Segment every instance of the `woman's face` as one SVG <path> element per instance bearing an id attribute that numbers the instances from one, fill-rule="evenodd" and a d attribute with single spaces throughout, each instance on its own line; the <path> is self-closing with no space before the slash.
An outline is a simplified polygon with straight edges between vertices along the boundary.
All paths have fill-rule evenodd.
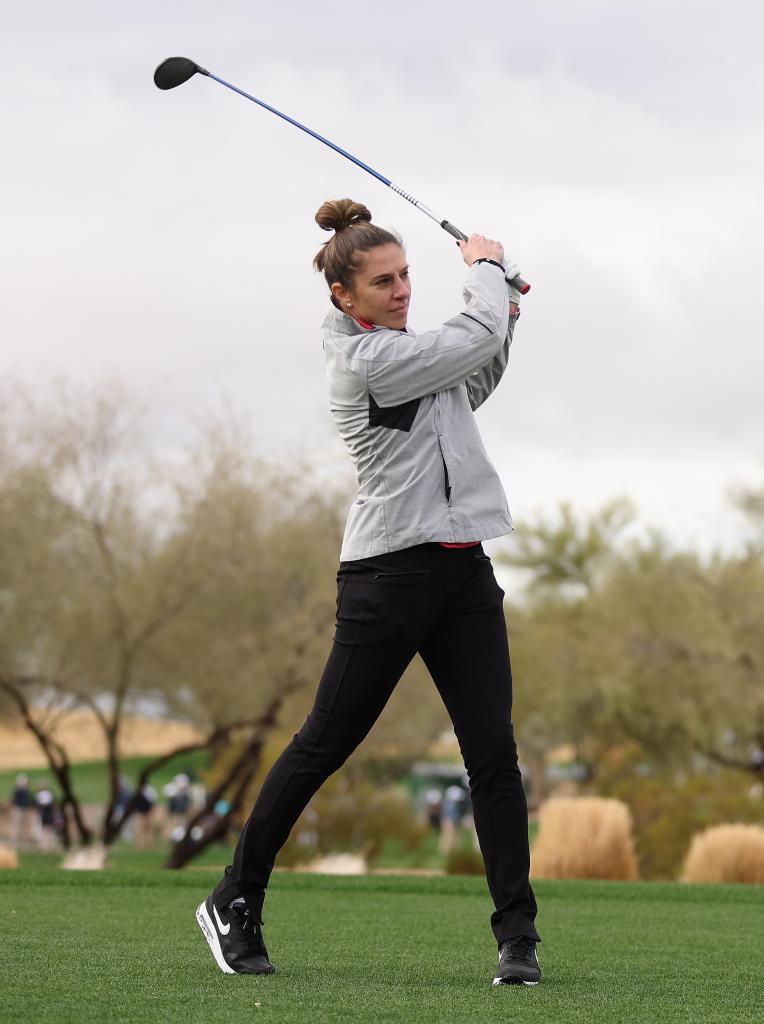
<path id="1" fill-rule="evenodd" d="M 354 277 L 351 290 L 347 290 L 339 283 L 333 284 L 331 290 L 339 302 L 343 311 L 357 318 L 377 325 L 400 330 L 406 327 L 411 290 L 408 266 L 404 250 L 396 244 L 391 243 L 377 247 L 361 255 L 360 266 Z"/>

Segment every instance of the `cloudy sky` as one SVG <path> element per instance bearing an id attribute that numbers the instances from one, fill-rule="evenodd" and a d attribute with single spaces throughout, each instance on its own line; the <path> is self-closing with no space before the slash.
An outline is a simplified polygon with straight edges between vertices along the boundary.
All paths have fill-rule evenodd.
<path id="1" fill-rule="evenodd" d="M 324 198 L 350 196 L 367 203 L 377 221 L 403 233 L 415 281 L 410 326 L 430 328 L 459 310 L 464 267 L 453 243 L 437 226 L 362 171 L 272 115 L 199 75 L 177 91 L 161 93 L 152 85 L 153 68 L 167 55 L 185 55 L 335 140 L 463 228 L 497 236 L 534 286 L 523 306 L 507 377 L 478 416 L 486 444 L 502 476 L 515 518 L 529 518 L 567 499 L 584 512 L 622 493 L 635 499 L 644 521 L 662 526 L 679 545 L 735 547 L 741 522 L 727 505 L 727 487 L 764 482 L 764 340 L 761 321 L 764 221 L 764 16 L 759 2 L 514 2 L 321 5 L 309 2 L 98 2 L 42 0 L 4 10 L 0 71 L 2 90 L 0 373 L 36 385 L 62 374 L 87 387 L 116 376 L 156 406 L 156 444 L 169 451 L 183 443 L 197 412 L 226 402 L 251 417 L 257 445 L 273 454 L 308 453 L 325 473 L 349 472 L 327 409 L 319 328 L 328 299 L 310 260 L 325 237 L 312 218 Z"/>

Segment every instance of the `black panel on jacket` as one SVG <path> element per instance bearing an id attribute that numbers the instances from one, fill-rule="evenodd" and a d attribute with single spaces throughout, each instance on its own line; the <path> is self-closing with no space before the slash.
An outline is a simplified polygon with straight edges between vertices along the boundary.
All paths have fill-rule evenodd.
<path id="1" fill-rule="evenodd" d="M 413 399 L 401 405 L 394 407 L 379 407 L 371 395 L 369 395 L 369 426 L 380 426 L 410 432 L 420 403 L 420 398 Z"/>

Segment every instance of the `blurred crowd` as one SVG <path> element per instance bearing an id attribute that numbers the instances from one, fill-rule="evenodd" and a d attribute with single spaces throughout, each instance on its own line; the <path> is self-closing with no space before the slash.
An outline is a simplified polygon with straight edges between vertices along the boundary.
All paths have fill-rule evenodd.
<path id="1" fill-rule="evenodd" d="M 207 797 L 205 787 L 186 773 L 178 773 L 158 791 L 150 784 L 141 785 L 137 793 L 127 776 L 120 777 L 116 801 L 112 814 L 112 821 L 119 821 L 135 796 L 133 811 L 121 830 L 122 837 L 140 849 L 150 848 L 164 838 L 177 842 L 185 837 L 189 821 L 205 804 Z M 35 846 L 41 850 L 54 850 L 60 845 L 63 823 L 61 807 L 48 780 L 44 778 L 32 786 L 26 773 L 18 773 L 10 799 L 8 837 L 12 845 L 17 848 Z M 216 813 L 224 813 L 223 801 L 215 809 Z M 193 828 L 190 837 L 195 838 Z"/>
<path id="2" fill-rule="evenodd" d="M 51 849 L 55 846 L 57 833 L 60 829 L 60 813 L 53 793 L 46 780 L 41 781 L 32 791 L 27 774 L 20 773 L 16 778 L 11 800 L 11 840 L 14 846 L 20 846 L 32 841 L 42 849 Z"/>
<path id="3" fill-rule="evenodd" d="M 189 818 L 205 803 L 207 794 L 204 786 L 185 773 L 179 773 L 161 788 L 161 797 L 153 785 L 145 784 L 138 790 L 133 814 L 126 822 L 122 830 L 123 838 L 133 842 L 137 849 L 144 849 L 152 846 L 163 837 L 178 842 L 185 834 Z M 128 777 L 122 775 L 112 818 L 119 820 L 135 794 Z"/>
<path id="4" fill-rule="evenodd" d="M 117 824 L 128 814 L 120 829 L 120 838 L 138 850 L 149 850 L 162 843 L 199 844 L 207 833 L 214 832 L 218 841 L 225 841 L 229 828 L 220 831 L 220 823 L 230 809 L 227 801 L 219 800 L 211 811 L 204 812 L 208 796 L 205 786 L 188 773 L 180 772 L 160 787 L 145 783 L 137 788 L 126 775 L 120 776 L 115 803 L 111 813 L 111 823 Z M 9 801 L 5 832 L 15 848 L 37 848 L 43 851 L 58 849 L 62 843 L 63 820 L 60 802 L 47 779 L 42 779 L 32 786 L 26 773 L 19 773 Z M 465 831 L 472 834 L 474 849 L 478 848 L 468 787 L 451 774 L 451 778 L 436 779 L 431 777 L 414 797 L 411 812 L 437 832 L 439 853 L 446 856 L 463 845 Z M 304 814 L 298 841 L 309 845 L 317 842 L 316 812 L 309 805 Z M 103 819 L 104 805 L 86 805 L 84 809 L 90 825 L 97 831 Z"/>

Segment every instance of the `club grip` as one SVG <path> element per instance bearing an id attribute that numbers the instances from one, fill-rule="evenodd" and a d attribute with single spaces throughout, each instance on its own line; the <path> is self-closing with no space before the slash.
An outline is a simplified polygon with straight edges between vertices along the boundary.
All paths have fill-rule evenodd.
<path id="1" fill-rule="evenodd" d="M 461 232 L 457 227 L 446 220 L 441 221 L 441 227 L 459 241 L 467 241 L 468 236 Z"/>
<path id="2" fill-rule="evenodd" d="M 516 289 L 522 296 L 526 294 L 531 290 L 531 285 L 518 275 L 509 281 L 512 287 Z"/>
<path id="3" fill-rule="evenodd" d="M 466 241 L 468 237 L 459 229 L 454 225 L 446 220 L 441 222 L 441 227 L 454 237 L 458 241 Z M 518 275 L 509 282 L 520 294 L 525 295 L 530 291 L 531 285 Z"/>

